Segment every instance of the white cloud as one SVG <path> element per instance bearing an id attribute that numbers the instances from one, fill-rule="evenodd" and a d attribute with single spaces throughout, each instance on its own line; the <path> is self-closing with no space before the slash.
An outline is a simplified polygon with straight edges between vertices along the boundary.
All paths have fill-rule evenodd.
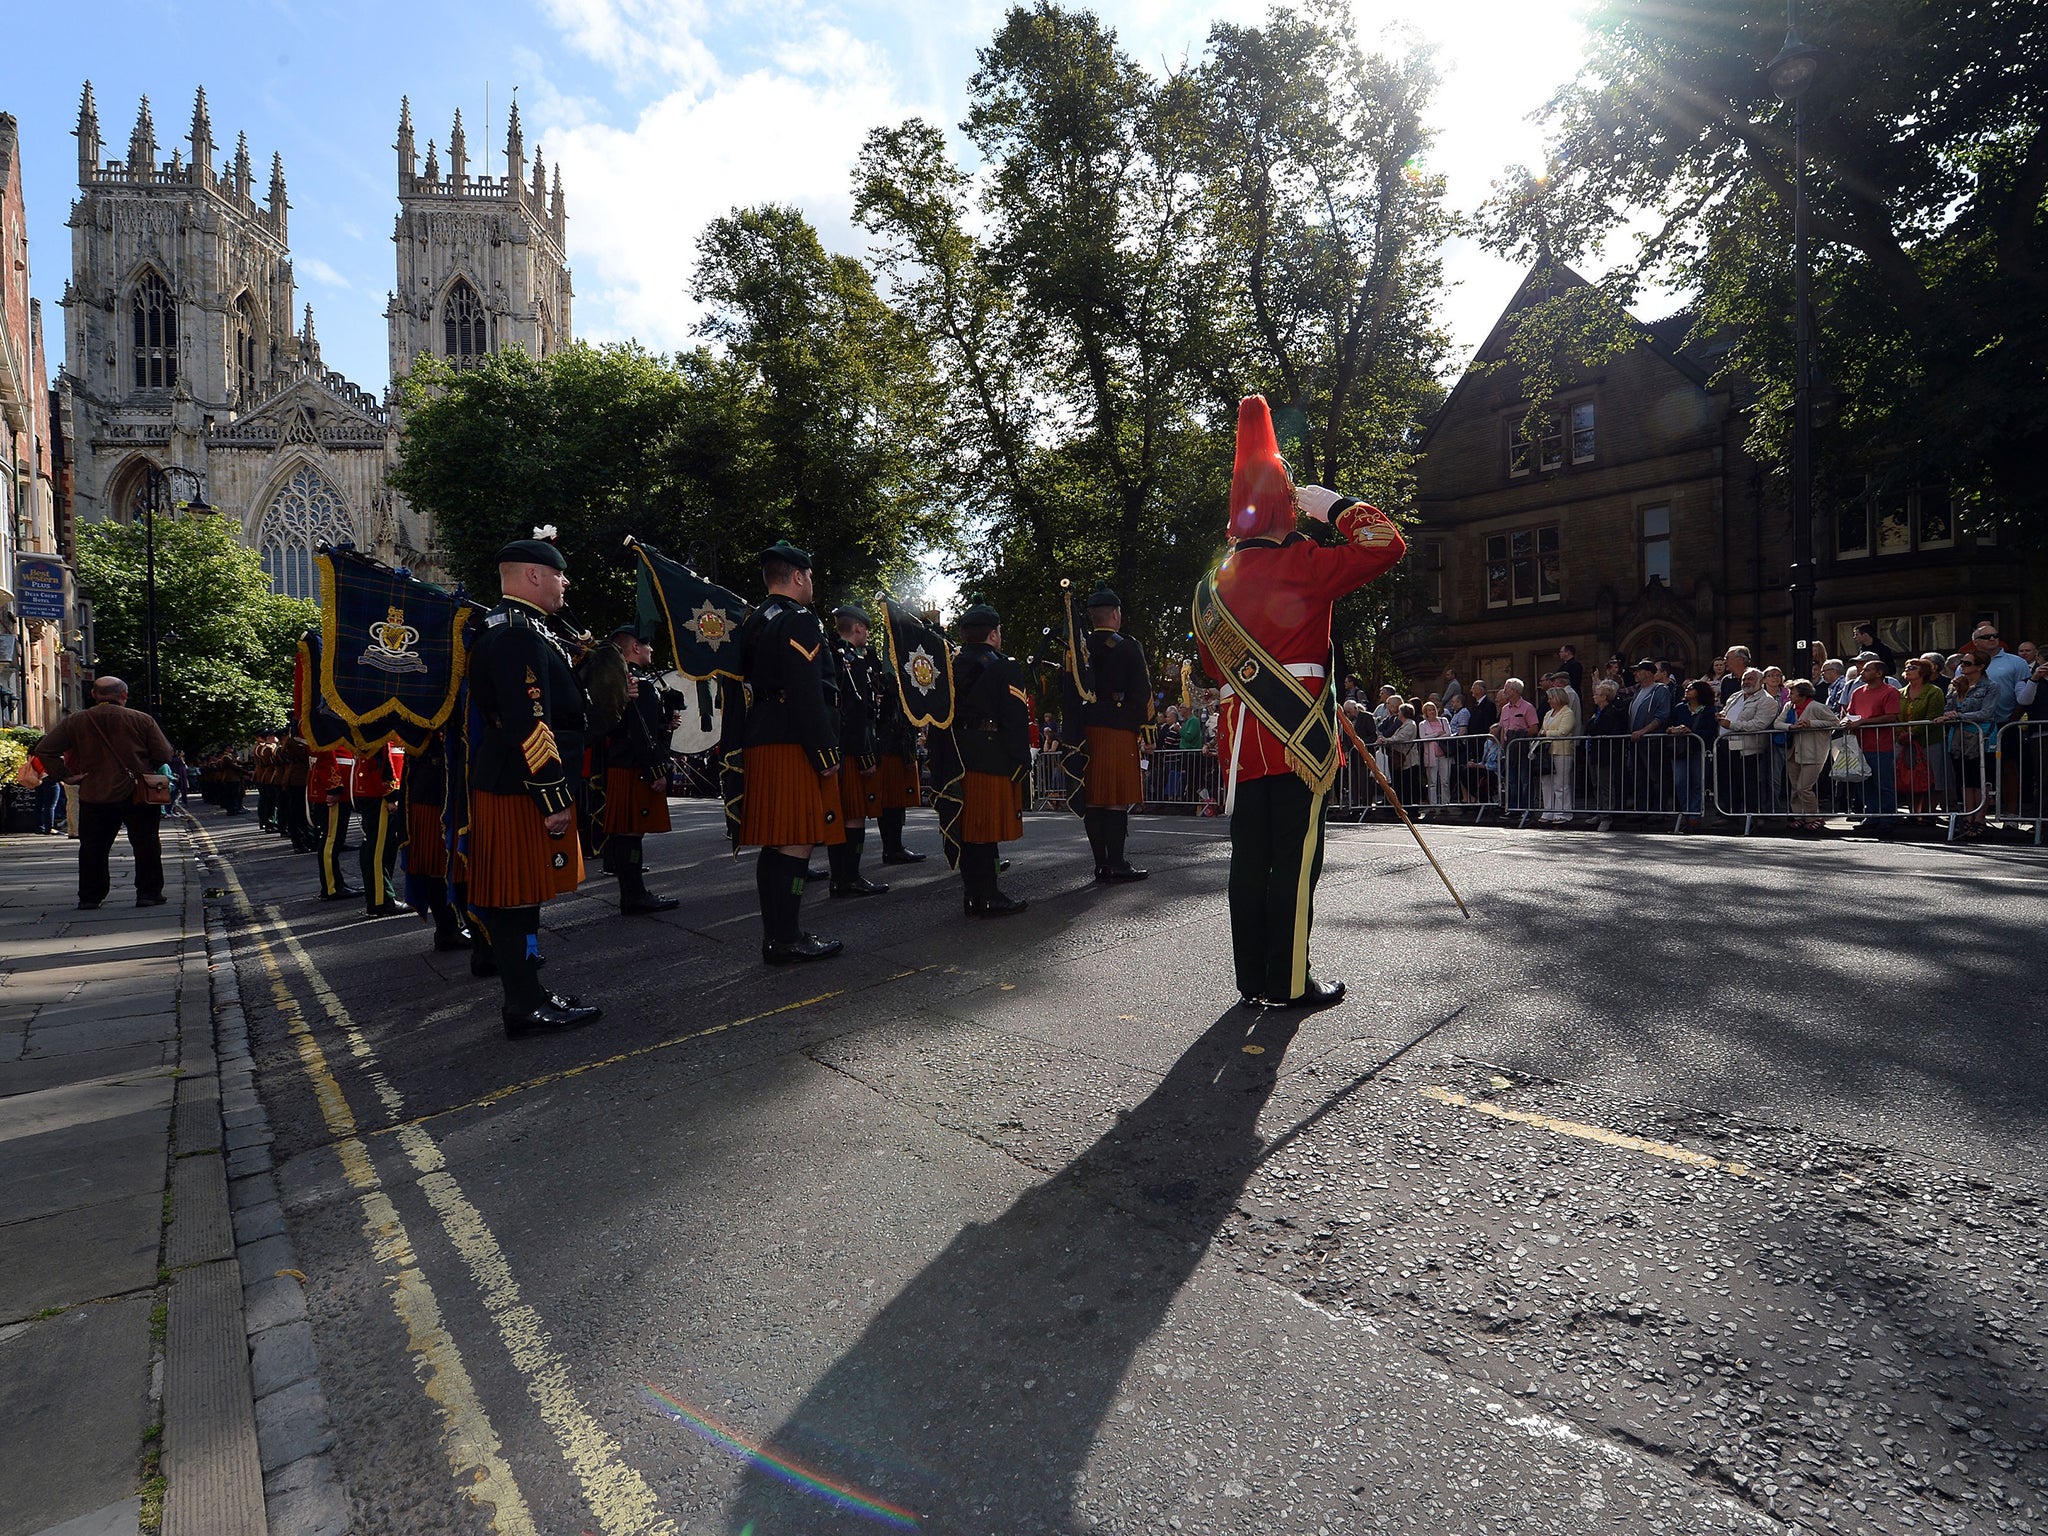
<path id="1" fill-rule="evenodd" d="M 327 262 L 317 257 L 308 255 L 298 255 L 293 258 L 296 274 L 310 278 L 324 286 L 344 290 L 351 290 L 353 285 L 346 276 Z"/>

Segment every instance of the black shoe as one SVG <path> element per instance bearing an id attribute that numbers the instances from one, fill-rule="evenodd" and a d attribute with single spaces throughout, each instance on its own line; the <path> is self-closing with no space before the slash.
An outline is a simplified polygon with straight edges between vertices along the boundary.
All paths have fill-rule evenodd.
<path id="1" fill-rule="evenodd" d="M 101 901 L 96 900 L 92 901 L 80 901 L 77 906 L 77 910 L 84 911 L 98 910 L 103 905 Z"/>
<path id="2" fill-rule="evenodd" d="M 564 1031 L 593 1022 L 600 1017 L 602 1010 L 595 1006 L 581 1006 L 559 1007 L 552 1001 L 530 1010 L 504 1009 L 502 1017 L 507 1038 L 516 1039 L 536 1034 Z"/>
<path id="3" fill-rule="evenodd" d="M 401 904 L 388 901 L 380 906 L 366 908 L 366 917 L 373 919 L 394 917 L 407 915 L 411 909 Z"/>
<path id="4" fill-rule="evenodd" d="M 452 952 L 474 949 L 474 936 L 467 929 L 457 929 L 450 931 L 436 931 L 433 947 L 436 952 Z"/>
<path id="5" fill-rule="evenodd" d="M 330 892 L 322 892 L 320 900 L 339 900 L 352 898 L 362 893 L 356 888 L 341 886 Z"/>
<path id="6" fill-rule="evenodd" d="M 843 950 L 843 942 L 836 939 L 823 939 L 814 934 L 802 933 L 796 940 L 763 944 L 762 956 L 765 963 L 775 965 L 823 960 L 837 955 Z"/>
<path id="7" fill-rule="evenodd" d="M 808 884 L 828 882 L 831 877 L 830 869 L 807 868 L 804 877 Z"/>
<path id="8" fill-rule="evenodd" d="M 1097 880 L 1103 883 L 1130 883 L 1148 879 L 1148 872 L 1135 868 L 1127 863 L 1123 863 L 1098 871 Z"/>
<path id="9" fill-rule="evenodd" d="M 138 894 L 136 901 L 136 907 L 151 907 L 164 905 L 167 899 L 162 893 L 156 894 Z"/>
<path id="10" fill-rule="evenodd" d="M 886 865 L 904 865 L 924 862 L 929 856 L 906 850 L 884 851 L 881 862 Z"/>
<path id="11" fill-rule="evenodd" d="M 872 882 L 863 877 L 857 877 L 853 882 L 834 883 L 830 893 L 832 897 L 865 897 L 885 894 L 889 888 L 886 884 Z"/>
<path id="12" fill-rule="evenodd" d="M 548 993 L 549 1005 L 559 1010 L 568 1010 L 582 1007 L 580 996 L 571 995 L 565 996 L 558 994 Z"/>
<path id="13" fill-rule="evenodd" d="M 1028 908 L 1028 900 L 1015 898 L 999 892 L 995 897 L 985 901 L 970 901 L 967 906 L 968 915 L 980 918 L 1002 917 L 1023 912 Z"/>
<path id="14" fill-rule="evenodd" d="M 1283 1002 L 1273 1001 L 1273 1006 L 1310 1010 L 1331 1006 L 1341 1001 L 1346 994 L 1346 984 L 1341 981 L 1326 983 L 1310 978 L 1302 993 Z"/>
<path id="15" fill-rule="evenodd" d="M 622 898 L 621 911 L 623 915 L 649 914 L 669 911 L 680 907 L 679 899 L 651 894 L 635 898 Z"/>
<path id="16" fill-rule="evenodd" d="M 1239 1005 L 1249 1008 L 1262 1009 L 1268 1006 L 1267 1001 L 1262 997 L 1255 994 L 1241 992 L 1239 998 Z"/>

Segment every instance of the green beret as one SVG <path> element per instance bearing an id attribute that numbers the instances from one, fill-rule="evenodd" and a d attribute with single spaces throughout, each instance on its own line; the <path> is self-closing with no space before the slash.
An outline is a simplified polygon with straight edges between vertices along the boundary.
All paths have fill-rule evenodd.
<path id="1" fill-rule="evenodd" d="M 567 561 L 553 543 L 538 539 L 522 539 L 510 542 L 501 548 L 495 559 L 496 564 L 527 564 L 541 566 L 560 571 L 567 571 Z"/>
<path id="2" fill-rule="evenodd" d="M 985 603 L 976 603 L 965 610 L 961 616 L 959 622 L 961 628 L 992 629 L 1000 626 L 1000 615 L 995 608 Z"/>
<path id="3" fill-rule="evenodd" d="M 869 614 L 860 606 L 850 602 L 839 605 L 833 609 L 834 620 L 853 620 L 872 628 L 873 624 Z"/>
<path id="4" fill-rule="evenodd" d="M 1098 588 L 1087 600 L 1087 607 L 1092 610 L 1111 608 L 1121 609 L 1122 603 L 1118 594 L 1105 585 Z"/>
<path id="5" fill-rule="evenodd" d="M 759 560 L 762 565 L 774 560 L 800 570 L 809 570 L 813 567 L 811 554 L 783 540 L 778 540 L 775 544 L 762 551 Z"/>

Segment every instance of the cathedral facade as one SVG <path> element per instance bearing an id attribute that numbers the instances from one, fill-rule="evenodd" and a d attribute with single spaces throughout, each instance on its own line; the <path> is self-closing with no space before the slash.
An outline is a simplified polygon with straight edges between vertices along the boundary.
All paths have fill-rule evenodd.
<path id="1" fill-rule="evenodd" d="M 69 404 L 76 516 L 133 520 L 157 482 L 151 467 L 181 466 L 169 489 L 182 502 L 196 486 L 218 514 L 234 517 L 280 592 L 313 596 L 313 554 L 320 542 L 347 543 L 432 577 L 440 572 L 433 527 L 387 485 L 402 430 L 391 385 L 427 352 L 466 367 L 507 346 L 545 357 L 570 339 L 571 286 L 564 245 L 566 221 L 559 168 L 550 187 L 538 147 L 529 177 L 516 103 L 507 128 L 504 176 L 472 175 L 459 111 L 449 138 L 446 175 L 433 140 L 419 169 L 409 102 L 400 105 L 395 283 L 387 307 L 391 380 L 379 396 L 322 364 L 311 308 L 297 311 L 288 236 L 289 205 L 281 157 L 272 155 L 266 194 L 258 201 L 246 137 L 220 162 L 203 87 L 198 93 L 185 145 L 160 162 L 149 102 L 144 98 L 124 159 L 105 159 L 91 86 L 86 85 L 78 118 L 79 196 L 72 208 L 72 275 L 65 292 L 66 365 L 59 387 Z"/>

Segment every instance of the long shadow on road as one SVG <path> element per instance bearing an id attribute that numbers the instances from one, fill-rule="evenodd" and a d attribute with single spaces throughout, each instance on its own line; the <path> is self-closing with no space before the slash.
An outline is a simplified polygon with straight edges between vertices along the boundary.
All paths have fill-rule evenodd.
<path id="1" fill-rule="evenodd" d="M 927 1532 L 998 1529 L 1019 1535 L 1066 1530 L 1075 1487 L 1135 1352 L 1160 1324 L 1219 1227 L 1232 1212 L 1261 1152 L 1257 1122 L 1295 1029 L 1291 1018 L 1233 1006 L 1181 1056 L 1154 1092 L 1063 1170 L 1025 1194 L 996 1221 L 967 1228 L 887 1306 L 774 1435 L 767 1450 L 806 1473 L 781 1475 L 755 1461 L 727 1518 L 729 1531 L 778 1536 L 838 1522 L 869 1526 L 863 1497 L 914 1514 Z"/>

